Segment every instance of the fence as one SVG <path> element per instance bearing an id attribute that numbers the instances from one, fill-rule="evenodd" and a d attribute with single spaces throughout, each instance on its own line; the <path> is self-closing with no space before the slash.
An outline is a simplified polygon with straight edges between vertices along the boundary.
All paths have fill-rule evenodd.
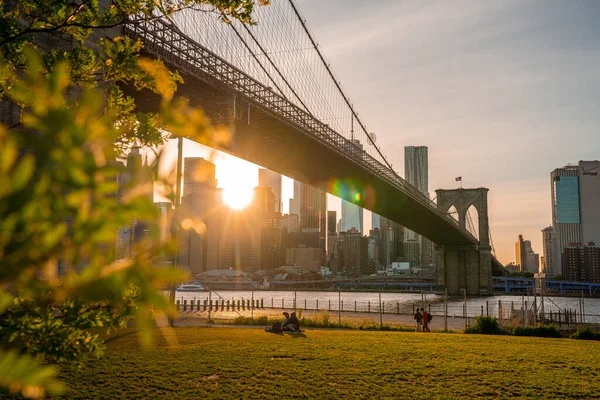
<path id="1" fill-rule="evenodd" d="M 460 304 L 455 301 L 449 302 L 447 296 L 443 297 L 442 301 L 432 302 L 423 297 L 420 301 L 407 302 L 395 301 L 383 301 L 380 296 L 378 301 L 345 301 L 338 292 L 338 299 L 297 299 L 295 295 L 291 298 L 255 297 L 253 292 L 251 297 L 225 298 L 217 292 L 211 291 L 205 295 L 187 299 L 183 297 L 176 299 L 176 309 L 180 312 L 177 318 L 185 320 L 185 324 L 201 323 L 213 320 L 232 320 L 239 316 L 254 318 L 260 316 L 278 317 L 283 310 L 302 310 L 305 316 L 313 316 L 320 313 L 338 314 L 338 322 L 343 320 L 348 322 L 357 320 L 404 325 L 412 325 L 415 308 L 425 308 L 434 318 L 433 329 L 461 329 L 469 327 L 479 315 L 498 318 L 502 325 L 521 326 L 534 326 L 539 323 L 553 323 L 560 327 L 570 328 L 578 325 L 600 322 L 600 315 L 585 314 L 582 304 L 580 310 L 572 309 L 560 309 L 545 311 L 539 303 L 526 300 L 505 302 L 499 301 L 486 301 L 484 305 L 475 306 L 465 301 Z"/>

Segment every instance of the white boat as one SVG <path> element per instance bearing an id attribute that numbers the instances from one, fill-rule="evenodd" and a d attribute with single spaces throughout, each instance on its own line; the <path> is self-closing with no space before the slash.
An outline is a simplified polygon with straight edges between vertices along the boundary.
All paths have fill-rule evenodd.
<path id="1" fill-rule="evenodd" d="M 204 291 L 205 289 L 202 285 L 198 284 L 181 284 L 176 290 L 181 292 L 182 291 L 188 291 L 193 292 L 200 291 Z"/>

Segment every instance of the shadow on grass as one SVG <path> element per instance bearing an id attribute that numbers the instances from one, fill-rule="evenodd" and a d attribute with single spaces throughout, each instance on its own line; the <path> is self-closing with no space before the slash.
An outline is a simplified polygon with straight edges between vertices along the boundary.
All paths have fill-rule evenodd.
<path id="1" fill-rule="evenodd" d="M 132 335 L 133 335 L 137 334 L 137 330 L 133 328 L 126 328 L 126 330 L 124 330 L 119 333 L 114 333 L 107 336 L 104 340 L 105 343 L 109 343 L 118 339 Z"/>
<path id="2" fill-rule="evenodd" d="M 287 335 L 285 336 L 289 336 L 295 339 L 300 338 L 307 338 L 307 337 L 304 333 L 300 332 L 283 332 Z"/>

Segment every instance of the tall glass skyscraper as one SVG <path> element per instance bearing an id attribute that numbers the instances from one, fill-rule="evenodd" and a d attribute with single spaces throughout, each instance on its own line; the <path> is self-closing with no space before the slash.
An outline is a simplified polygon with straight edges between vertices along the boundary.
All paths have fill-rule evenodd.
<path id="1" fill-rule="evenodd" d="M 407 182 L 413 186 L 420 192 L 429 198 L 428 185 L 428 150 L 427 146 L 405 146 L 405 178 Z M 429 265 L 435 263 L 435 256 L 433 243 L 427 239 L 422 237 L 409 229 L 405 229 L 404 234 L 404 240 L 409 241 L 415 241 L 419 243 L 420 251 L 420 255 L 419 260 L 421 265 Z"/>
<path id="2" fill-rule="evenodd" d="M 428 150 L 427 146 L 405 146 L 405 177 L 406 181 L 419 190 L 422 194 L 428 195 Z"/>
<path id="3" fill-rule="evenodd" d="M 363 208 L 360 207 L 348 201 L 342 200 L 342 232 L 346 232 L 352 228 L 356 228 L 363 236 Z"/>
<path id="4" fill-rule="evenodd" d="M 553 258 L 556 274 L 562 274 L 562 253 L 567 246 L 579 246 L 588 244 L 589 242 L 600 243 L 600 161 L 579 161 L 577 165 L 568 165 L 551 171 L 552 225 L 555 235 L 553 242 L 554 247 Z"/>

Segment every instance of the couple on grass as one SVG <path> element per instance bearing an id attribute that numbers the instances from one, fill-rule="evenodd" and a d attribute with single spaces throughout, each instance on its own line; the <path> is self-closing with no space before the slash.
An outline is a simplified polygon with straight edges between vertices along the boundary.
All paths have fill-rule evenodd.
<path id="1" fill-rule="evenodd" d="M 429 326 L 428 325 L 432 318 L 431 314 L 424 310 L 424 308 L 416 308 L 416 311 L 414 315 L 414 319 L 416 320 L 416 331 L 419 332 L 430 332 Z"/>
<path id="2" fill-rule="evenodd" d="M 287 312 L 283 312 L 284 317 L 285 317 L 282 324 L 282 330 L 284 331 L 297 332 L 303 332 L 300 328 L 299 321 L 297 317 L 295 312 L 292 312 L 291 315 Z"/>
<path id="3" fill-rule="evenodd" d="M 283 323 L 278 321 L 274 322 L 271 327 L 266 327 L 264 331 L 274 333 L 291 332 L 304 332 L 300 327 L 299 321 L 294 311 L 291 315 L 287 312 L 283 312 L 284 317 Z"/>

